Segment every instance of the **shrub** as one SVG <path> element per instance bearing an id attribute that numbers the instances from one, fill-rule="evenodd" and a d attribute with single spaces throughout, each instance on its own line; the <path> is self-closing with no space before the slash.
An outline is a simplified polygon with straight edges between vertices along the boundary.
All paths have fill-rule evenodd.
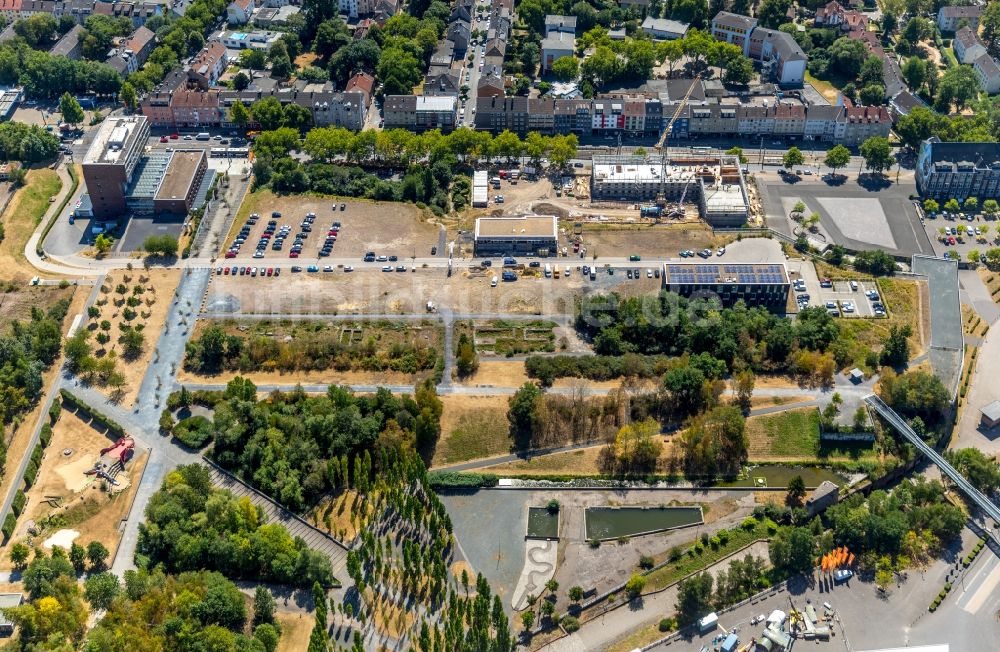
<path id="1" fill-rule="evenodd" d="M 645 569 L 651 569 L 655 565 L 652 557 L 645 555 L 641 555 L 638 564 L 640 568 Z"/>
<path id="2" fill-rule="evenodd" d="M 164 409 L 161 413 L 159 420 L 159 428 L 163 434 L 171 434 L 176 424 L 176 423 L 169 409 Z"/>
<path id="3" fill-rule="evenodd" d="M 432 472 L 428 473 L 428 482 L 431 487 L 436 489 L 454 487 L 458 488 L 467 487 L 471 488 L 478 487 L 495 487 L 498 482 L 498 476 L 493 474 L 471 473 L 464 473 L 443 471 L 441 472 Z"/>
<path id="4" fill-rule="evenodd" d="M 55 424 L 58 420 L 61 414 L 61 404 L 57 401 L 53 401 L 50 407 L 48 412 L 50 419 L 51 424 Z"/>
<path id="5" fill-rule="evenodd" d="M 561 624 L 564 630 L 568 633 L 572 633 L 580 629 L 581 624 L 577 618 L 572 616 L 566 616 L 561 619 Z"/>
<path id="6" fill-rule="evenodd" d="M 596 538 L 592 538 L 588 540 L 588 542 L 589 546 L 594 549 L 599 548 L 601 544 L 600 540 Z"/>
<path id="7" fill-rule="evenodd" d="M 664 618 L 659 621 L 658 628 L 660 632 L 667 632 L 675 630 L 677 627 L 677 622 L 675 618 Z"/>
<path id="8" fill-rule="evenodd" d="M 748 517 L 742 521 L 740 526 L 743 530 L 751 531 L 757 527 L 758 521 L 753 517 Z"/>
<path id="9" fill-rule="evenodd" d="M 211 421 L 204 416 L 196 415 L 183 420 L 176 424 L 173 429 L 173 436 L 187 446 L 193 448 L 200 448 L 206 445 L 212 438 L 213 434 L 212 430 L 213 426 Z"/>
<path id="10" fill-rule="evenodd" d="M 16 518 L 13 513 L 8 513 L 0 530 L 3 534 L 5 544 L 10 539 L 16 526 Z"/>
<path id="11" fill-rule="evenodd" d="M 22 513 L 27 501 L 26 496 L 22 490 L 18 490 L 15 495 L 14 499 L 12 503 L 12 508 L 15 514 L 19 516 Z"/>
<path id="12" fill-rule="evenodd" d="M 42 426 L 40 433 L 40 442 L 43 447 L 47 448 L 50 442 L 53 435 L 52 429 L 50 425 L 47 423 Z"/>

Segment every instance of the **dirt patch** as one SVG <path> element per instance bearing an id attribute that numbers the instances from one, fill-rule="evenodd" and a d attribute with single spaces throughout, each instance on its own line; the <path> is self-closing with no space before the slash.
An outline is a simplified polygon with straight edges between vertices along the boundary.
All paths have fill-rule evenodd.
<path id="1" fill-rule="evenodd" d="M 503 361 L 481 360 L 478 369 L 474 374 L 462 379 L 461 384 L 471 386 L 506 387 L 519 387 L 530 380 L 527 375 L 522 361 Z"/>
<path id="2" fill-rule="evenodd" d="M 688 249 L 696 251 L 705 248 L 715 248 L 728 243 L 732 238 L 714 236 L 711 229 L 702 224 L 672 224 L 624 226 L 620 225 L 611 226 L 584 224 L 582 232 L 582 246 L 587 248 L 587 256 L 616 255 L 675 256 L 678 252 Z"/>
<path id="3" fill-rule="evenodd" d="M 205 307 L 215 312 L 223 310 L 237 319 L 241 313 L 295 314 L 321 315 L 408 314 L 426 314 L 428 301 L 439 311 L 449 310 L 455 313 L 485 313 L 531 315 L 572 314 L 577 298 L 591 293 L 615 291 L 624 296 L 636 296 L 659 291 L 659 279 L 628 280 L 621 269 L 611 276 L 601 271 L 596 282 L 583 279 L 580 271 L 574 271 L 570 278 L 548 279 L 527 273 L 538 269 L 522 270 L 523 275 L 515 282 L 503 282 L 491 288 L 492 271 L 478 268 L 458 270 L 449 278 L 444 268 L 409 268 L 406 273 L 385 273 L 376 268 L 363 268 L 349 274 L 342 271 L 292 274 L 284 270 L 280 279 L 214 275 L 209 287 Z M 562 264 L 581 265 L 586 261 L 564 259 Z"/>
<path id="4" fill-rule="evenodd" d="M 360 261 L 369 249 L 379 254 L 396 255 L 402 260 L 415 255 L 428 256 L 431 247 L 439 245 L 439 227 L 427 221 L 429 215 L 410 204 L 366 201 L 355 198 L 326 197 L 315 195 L 295 195 L 277 196 L 266 189 L 248 195 L 242 204 L 225 241 L 224 251 L 233 242 L 250 214 L 257 213 L 262 217 L 252 229 L 237 259 L 260 266 L 260 262 L 250 258 L 273 212 L 282 213 L 277 224 L 291 226 L 294 235 L 306 214 L 311 212 L 317 215 L 312 232 L 304 239 L 303 258 L 313 258 L 320 248 L 327 231 L 334 221 L 342 222 L 332 254 L 337 257 L 356 257 Z M 275 260 L 288 261 L 289 241 L 284 251 L 272 251 L 269 246 L 262 261 Z M 346 206 L 344 211 L 339 210 L 341 202 Z M 336 211 L 330 210 L 333 205 L 338 206 Z"/>
<path id="5" fill-rule="evenodd" d="M 70 299 L 74 296 L 75 286 L 60 288 L 56 286 L 40 286 L 22 285 L 11 282 L 9 290 L 0 294 L 0 324 L 8 325 L 15 319 L 26 320 L 30 319 L 31 309 L 36 306 L 45 311 L 62 299 Z M 69 321 L 75 316 L 71 312 L 67 314 Z"/>
<path id="6" fill-rule="evenodd" d="M 131 406 L 136 396 L 148 366 L 153 357 L 160 334 L 163 330 L 174 293 L 182 274 L 181 270 L 156 269 L 146 270 L 119 270 L 109 273 L 104 282 L 101 293 L 95 304 L 101 314 L 89 320 L 86 327 L 93 332 L 92 342 L 97 356 L 115 355 L 118 361 L 117 368 L 125 377 L 126 381 L 119 396 L 114 397 L 124 406 Z M 124 355 L 120 339 L 128 325 L 141 331 L 144 336 L 144 343 L 140 354 L 134 357 Z M 102 333 L 110 338 L 106 344 L 101 344 L 95 339 Z M 113 389 L 109 388 L 105 391 L 110 395 Z"/>
<path id="7" fill-rule="evenodd" d="M 465 571 L 469 579 L 470 586 L 474 585 L 475 579 L 475 574 L 471 566 L 465 561 L 456 561 L 450 565 L 450 571 L 460 585 L 461 583 L 462 572 Z"/>

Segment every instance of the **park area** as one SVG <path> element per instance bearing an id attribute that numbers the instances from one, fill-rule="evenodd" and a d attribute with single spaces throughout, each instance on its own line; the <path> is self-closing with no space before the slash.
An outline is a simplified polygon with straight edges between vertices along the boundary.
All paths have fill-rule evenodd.
<path id="1" fill-rule="evenodd" d="M 547 320 L 521 321 L 492 320 L 490 321 L 461 322 L 456 325 L 456 337 L 465 334 L 473 340 L 477 352 L 481 355 L 510 356 L 546 352 L 554 352 L 556 348 L 555 323 Z"/>
<path id="2" fill-rule="evenodd" d="M 91 310 L 86 328 L 92 333 L 91 342 L 94 346 L 96 359 L 113 359 L 116 373 L 106 374 L 104 381 L 112 399 L 128 407 L 134 400 L 163 330 L 175 290 L 180 280 L 181 270 L 161 269 L 135 270 L 116 270 L 105 277 L 99 296 Z"/>
<path id="3" fill-rule="evenodd" d="M 795 408 L 772 414 L 749 417 L 746 422 L 746 433 L 749 444 L 748 450 L 750 462 L 792 462 L 843 461 L 875 458 L 874 444 L 861 442 L 822 442 L 820 435 L 820 413 L 816 407 Z"/>
<path id="4" fill-rule="evenodd" d="M 108 436 L 99 431 L 84 413 L 77 414 L 64 408 L 52 429 L 51 440 L 45 450 L 33 485 L 25 494 L 27 499 L 13 535 L 1 555 L 0 567 L 9 568 L 9 549 L 13 542 L 24 542 L 30 547 L 59 545 L 67 550 L 72 542 L 86 546 L 92 541 L 99 541 L 110 553 L 113 560 L 121 535 L 119 527 L 131 504 L 148 457 L 148 451 L 138 451 L 116 477 L 116 486 L 85 472 L 91 469 L 100 456 L 100 451 L 115 444 Z"/>

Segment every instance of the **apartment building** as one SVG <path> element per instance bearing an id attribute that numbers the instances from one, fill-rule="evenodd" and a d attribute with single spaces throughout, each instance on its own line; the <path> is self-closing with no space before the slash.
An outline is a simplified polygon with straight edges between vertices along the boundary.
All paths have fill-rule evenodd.
<path id="1" fill-rule="evenodd" d="M 966 21 L 969 26 L 976 29 L 983 11 L 983 6 L 976 5 L 960 6 L 942 6 L 938 11 L 937 24 L 938 28 L 943 32 L 953 32 L 957 30 L 961 21 Z"/>
<path id="2" fill-rule="evenodd" d="M 718 13 L 713 19 L 711 25 L 711 34 L 717 40 L 724 41 L 742 47 L 744 55 L 749 56 L 749 43 L 751 34 L 757 26 L 758 19 L 742 15 L 723 11 Z"/>
<path id="3" fill-rule="evenodd" d="M 988 54 L 981 54 L 972 64 L 973 69 L 979 82 L 980 87 L 987 93 L 991 95 L 1000 92 L 1000 67 L 994 59 Z"/>
<path id="4" fill-rule="evenodd" d="M 967 64 L 971 64 L 981 56 L 987 53 L 986 48 L 976 32 L 967 26 L 965 26 L 956 31 L 952 46 L 956 56 L 960 63 Z"/>
<path id="5" fill-rule="evenodd" d="M 188 78 L 204 90 L 214 86 L 225 69 L 226 63 L 226 47 L 220 41 L 214 41 L 207 44 L 190 62 L 187 67 Z"/>
<path id="6" fill-rule="evenodd" d="M 384 125 L 385 129 L 400 128 L 418 131 L 437 129 L 444 131 L 451 131 L 456 127 L 457 97 L 437 97 L 404 95 L 386 96 L 383 107 Z"/>
<path id="7" fill-rule="evenodd" d="M 737 105 L 685 106 L 671 131 L 671 137 L 682 138 L 705 136 L 772 136 L 787 139 L 801 139 L 857 145 L 872 136 L 888 137 L 892 122 L 891 116 L 885 107 L 848 107 L 823 105 L 807 106 L 791 104 L 780 104 L 769 106 Z M 672 114 L 672 105 L 666 105 L 664 111 Z"/>
<path id="8" fill-rule="evenodd" d="M 155 33 L 144 26 L 140 26 L 130 37 L 112 51 L 105 63 L 113 68 L 122 76 L 126 76 L 139 70 L 148 58 L 155 46 Z"/>
<path id="9" fill-rule="evenodd" d="M 916 181 L 918 190 L 922 196 L 944 199 L 957 198 L 960 202 L 970 197 L 976 197 L 980 200 L 1000 198 L 1000 143 L 959 142 L 945 143 L 936 137 L 932 137 L 921 144 L 916 167 Z"/>
<path id="10" fill-rule="evenodd" d="M 749 38 L 748 49 L 750 58 L 762 63 L 762 76 L 772 78 L 778 85 L 786 87 L 802 87 L 808 58 L 798 44 L 789 34 L 776 30 L 757 27 L 752 32 Z"/>

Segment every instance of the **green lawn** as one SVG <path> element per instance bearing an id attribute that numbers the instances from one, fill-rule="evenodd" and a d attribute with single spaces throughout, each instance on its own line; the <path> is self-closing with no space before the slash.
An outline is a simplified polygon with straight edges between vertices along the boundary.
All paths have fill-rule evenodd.
<path id="1" fill-rule="evenodd" d="M 434 457 L 434 465 L 448 464 L 509 453 L 513 445 L 509 430 L 509 424 L 504 413 L 500 410 L 482 409 L 463 413 L 459 416 L 453 429 L 439 440 Z"/>
<path id="2" fill-rule="evenodd" d="M 747 421 L 747 434 L 750 441 L 750 458 L 765 459 L 769 457 L 814 458 L 819 452 L 819 414 L 816 408 L 789 409 L 775 414 L 751 417 Z"/>

